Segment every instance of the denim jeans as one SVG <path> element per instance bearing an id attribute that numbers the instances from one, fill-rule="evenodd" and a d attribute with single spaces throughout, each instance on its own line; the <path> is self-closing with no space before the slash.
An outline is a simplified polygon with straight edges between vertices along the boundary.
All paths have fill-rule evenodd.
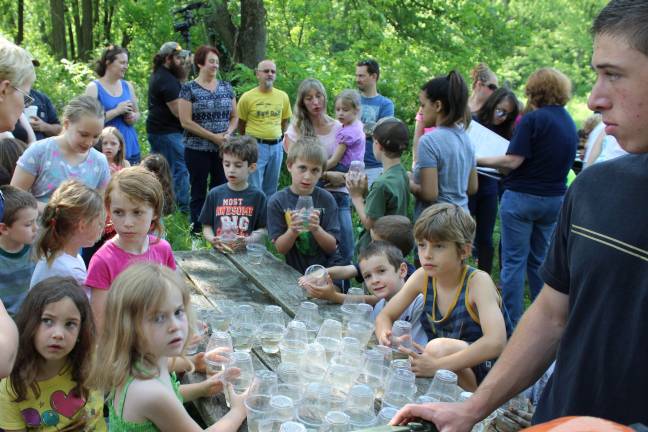
<path id="1" fill-rule="evenodd" d="M 222 160 L 217 152 L 201 151 L 185 148 L 185 158 L 189 174 L 191 187 L 190 214 L 193 226 L 192 233 L 198 233 L 202 232 L 202 226 L 199 221 L 199 217 L 206 197 L 207 191 L 226 182 Z M 209 176 L 209 190 L 207 187 L 207 182 Z"/>
<path id="2" fill-rule="evenodd" d="M 348 265 L 352 263 L 354 248 L 354 238 L 350 204 L 350 198 L 348 193 L 329 191 L 335 199 L 338 206 L 338 219 L 340 227 L 340 241 L 338 246 L 338 250 L 342 261 L 340 265 Z M 344 293 L 346 293 L 350 287 L 350 280 L 344 280 L 342 281 L 336 281 Z"/>
<path id="3" fill-rule="evenodd" d="M 281 141 L 275 145 L 263 144 L 257 144 L 258 148 L 257 170 L 250 175 L 248 180 L 250 184 L 261 190 L 265 193 L 267 199 L 269 200 L 273 194 L 277 191 L 281 166 L 283 159 L 283 142 Z"/>
<path id="4" fill-rule="evenodd" d="M 539 269 L 544 260 L 564 196 L 541 196 L 506 190 L 502 197 L 500 209 L 502 249 L 502 266 L 500 278 L 502 287 L 503 299 L 514 325 L 518 322 L 523 312 L 525 270 L 528 279 L 532 302 L 538 294 L 543 286 L 543 282 L 539 275 Z"/>
<path id="5" fill-rule="evenodd" d="M 490 274 L 492 271 L 494 250 L 492 238 L 496 221 L 498 205 L 498 197 L 497 193 L 489 194 L 482 194 L 478 193 L 469 197 L 469 210 L 476 223 L 476 229 L 473 256 L 478 259 L 478 268 Z"/>
<path id="6" fill-rule="evenodd" d="M 189 211 L 189 174 L 185 161 L 183 139 L 182 133 L 178 132 L 177 133 L 159 134 L 148 133 L 148 138 L 152 152 L 160 154 L 164 156 L 169 164 L 173 181 L 173 186 L 176 202 L 179 209 L 185 213 Z"/>

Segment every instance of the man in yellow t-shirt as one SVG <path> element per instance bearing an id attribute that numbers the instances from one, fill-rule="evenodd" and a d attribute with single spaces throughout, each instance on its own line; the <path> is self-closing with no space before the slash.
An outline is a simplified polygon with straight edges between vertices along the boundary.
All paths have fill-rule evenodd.
<path id="1" fill-rule="evenodd" d="M 268 200 L 277 190 L 280 170 L 283 158 L 283 148 L 282 143 L 283 133 L 291 116 L 290 102 L 288 96 L 284 91 L 274 88 L 274 82 L 276 78 L 276 64 L 270 60 L 262 60 L 256 68 L 256 75 L 259 85 L 243 94 L 237 105 L 237 110 L 239 118 L 239 132 L 256 138 L 258 145 L 258 154 L 257 169 L 249 177 L 250 184 L 265 193 Z"/>

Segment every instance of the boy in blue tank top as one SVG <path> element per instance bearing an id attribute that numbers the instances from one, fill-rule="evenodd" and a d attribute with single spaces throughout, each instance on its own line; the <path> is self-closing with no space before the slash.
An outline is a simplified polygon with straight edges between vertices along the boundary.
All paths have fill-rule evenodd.
<path id="1" fill-rule="evenodd" d="M 413 344 L 418 352 L 401 349 L 410 356 L 413 370 L 417 376 L 433 376 L 438 369 L 448 369 L 457 372 L 460 387 L 472 392 L 489 371 L 491 364 L 501 353 L 506 343 L 511 327 L 496 287 L 488 274 L 465 264 L 465 260 L 470 256 L 475 232 L 475 223 L 467 211 L 453 204 L 442 203 L 428 207 L 421 215 L 414 226 L 414 233 L 422 266 L 408 280 L 403 287 L 376 318 L 376 336 L 382 344 L 390 345 L 392 324 L 409 304 L 421 293 L 424 297 L 424 309 L 420 320 L 429 340 L 425 347 Z"/>

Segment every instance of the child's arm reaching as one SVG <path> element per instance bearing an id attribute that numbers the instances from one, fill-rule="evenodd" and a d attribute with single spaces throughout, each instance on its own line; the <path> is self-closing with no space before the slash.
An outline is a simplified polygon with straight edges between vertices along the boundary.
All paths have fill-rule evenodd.
<path id="1" fill-rule="evenodd" d="M 478 271 L 468 284 L 469 294 L 469 303 L 476 307 L 482 330 L 483 336 L 463 349 L 457 351 L 447 356 L 434 358 L 426 352 L 424 355 L 412 354 L 412 368 L 418 376 L 431 376 L 439 369 L 447 369 L 456 371 L 474 367 L 484 362 L 498 357 L 503 350 L 507 340 L 505 324 L 496 287 L 487 272 Z"/>
<path id="2" fill-rule="evenodd" d="M 336 167 L 343 157 L 347 149 L 347 145 L 341 142 L 339 142 L 334 152 L 331 156 L 327 161 L 326 166 L 326 171 L 331 170 Z"/>
<path id="3" fill-rule="evenodd" d="M 18 343 L 18 333 L 17 328 L 14 322 L 7 312 L 1 300 L 0 302 L 0 378 L 8 376 L 12 370 L 14 361 L 17 353 Z"/>
<path id="4" fill-rule="evenodd" d="M 375 334 L 380 344 L 388 346 L 391 346 L 391 329 L 394 321 L 398 320 L 401 315 L 414 300 L 418 294 L 423 292 L 423 288 L 428 279 L 424 269 L 420 268 L 410 276 L 401 289 L 392 299 L 388 301 L 383 309 L 376 318 L 375 325 Z"/>
<path id="5" fill-rule="evenodd" d="M 375 221 L 366 214 L 364 196 L 367 191 L 368 180 L 366 174 L 357 179 L 352 179 L 347 177 L 346 185 L 349 190 L 352 202 L 355 208 L 361 223 L 368 230 L 372 228 Z"/>
<path id="6" fill-rule="evenodd" d="M 291 214 L 289 226 L 285 232 L 274 240 L 275 246 L 278 252 L 284 255 L 288 253 L 293 246 L 299 234 L 300 230 L 304 225 L 294 211 Z"/>
<path id="7" fill-rule="evenodd" d="M 358 274 L 356 267 L 353 265 L 348 265 L 344 266 L 333 266 L 326 269 L 331 279 L 336 280 L 346 280 L 351 279 L 357 276 Z"/>

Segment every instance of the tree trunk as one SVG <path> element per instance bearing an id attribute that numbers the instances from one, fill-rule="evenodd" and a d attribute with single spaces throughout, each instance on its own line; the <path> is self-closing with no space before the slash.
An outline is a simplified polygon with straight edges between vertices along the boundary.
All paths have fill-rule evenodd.
<path id="1" fill-rule="evenodd" d="M 74 33 L 76 37 L 76 45 L 78 49 L 76 50 L 76 54 L 80 56 L 81 48 L 81 40 L 82 34 L 80 13 L 79 4 L 78 0 L 71 0 L 72 14 L 74 25 Z M 70 35 L 70 42 L 72 47 L 72 35 Z M 77 57 L 73 54 L 71 54 L 73 58 Z M 70 16 L 68 12 L 68 19 Z M 74 52 L 74 49 L 70 50 Z M 69 7 L 68 10 L 69 13 Z"/>
<path id="2" fill-rule="evenodd" d="M 82 20 L 80 37 L 78 37 L 79 57 L 84 60 L 88 60 L 91 51 L 93 47 L 93 0 L 82 0 Z"/>
<path id="3" fill-rule="evenodd" d="M 24 0 L 18 0 L 17 3 L 18 24 L 15 42 L 18 45 L 22 45 L 24 37 Z"/>
<path id="4" fill-rule="evenodd" d="M 216 3 L 216 6 L 211 14 L 207 15 L 206 20 L 206 24 L 209 29 L 215 32 L 220 42 L 221 42 L 228 52 L 222 53 L 232 57 L 235 55 L 236 49 L 236 43 L 238 30 L 232 22 L 232 18 L 228 10 L 227 1 Z M 214 45 L 218 44 L 214 41 L 210 42 Z"/>
<path id="5" fill-rule="evenodd" d="M 52 25 L 52 33 L 51 42 L 53 51 L 58 59 L 67 58 L 67 51 L 65 33 L 64 2 L 64 0 L 50 0 L 50 10 Z"/>
<path id="6" fill-rule="evenodd" d="M 112 36 L 111 32 L 112 22 L 114 11 L 114 4 L 112 0 L 104 0 L 104 11 L 103 28 L 103 32 L 104 42 L 108 43 L 112 42 Z"/>
<path id="7" fill-rule="evenodd" d="M 70 48 L 70 58 L 76 58 L 75 46 L 73 30 L 72 23 L 72 17 L 71 19 L 68 13 L 67 15 L 67 20 L 66 18 L 67 24 L 68 36 Z"/>
<path id="8" fill-rule="evenodd" d="M 259 62 L 265 58 L 267 37 L 266 26 L 266 11 L 264 5 L 263 0 L 241 0 L 241 24 L 238 41 L 237 57 L 240 62 L 251 68 L 255 68 Z"/>

